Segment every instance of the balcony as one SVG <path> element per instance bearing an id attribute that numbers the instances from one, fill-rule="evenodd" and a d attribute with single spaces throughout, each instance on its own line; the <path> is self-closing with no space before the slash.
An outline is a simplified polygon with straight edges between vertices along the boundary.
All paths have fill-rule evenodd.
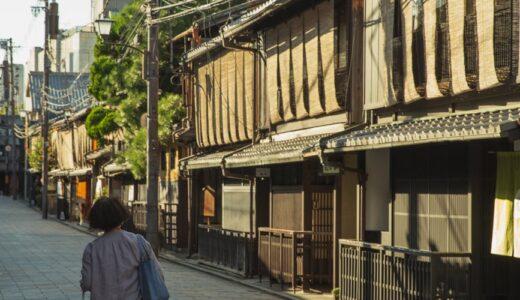
<path id="1" fill-rule="evenodd" d="M 470 278 L 471 256 L 467 253 L 442 253 L 416 250 L 393 247 L 348 240 L 340 240 L 339 245 L 340 258 L 339 273 L 340 299 L 470 299 Z"/>

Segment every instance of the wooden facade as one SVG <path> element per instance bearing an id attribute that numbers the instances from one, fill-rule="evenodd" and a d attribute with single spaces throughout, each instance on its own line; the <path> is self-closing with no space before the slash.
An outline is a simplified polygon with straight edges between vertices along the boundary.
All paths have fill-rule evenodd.
<path id="1" fill-rule="evenodd" d="M 515 106 L 519 55 L 518 22 L 518 1 L 408 1 L 400 0 L 326 1 L 283 4 L 248 24 L 233 36 L 206 37 L 213 40 L 192 51 L 204 53 L 189 61 L 193 75 L 185 76 L 186 98 L 196 135 L 196 145 L 192 145 L 193 160 L 201 159 L 201 163 L 187 171 L 191 214 L 191 248 L 213 264 L 244 271 L 244 259 L 230 260 L 224 253 L 240 251 L 239 257 L 257 257 L 256 271 L 261 278 L 297 289 L 339 287 L 341 299 L 442 298 L 453 294 L 457 298 L 513 297 L 519 293 L 510 283 L 516 272 L 516 263 L 491 256 L 488 248 L 491 216 L 493 187 L 489 182 L 480 186 L 488 192 L 486 205 L 478 202 L 476 181 L 493 180 L 493 173 L 474 175 L 475 165 L 494 164 L 475 155 L 483 156 L 504 142 L 503 135 L 496 133 L 491 137 L 479 131 L 483 117 L 475 116 L 475 128 L 464 118 L 450 118 L 453 113 L 462 114 Z M 271 163 L 258 159 L 262 154 L 247 150 L 263 143 L 273 145 L 273 149 L 262 149 L 266 156 L 286 147 L 276 145 L 311 133 L 329 133 L 327 138 L 301 148 L 306 157 L 294 160 L 279 158 Z M 442 116 L 454 124 L 424 133 L 431 145 L 413 147 L 402 141 L 416 134 L 413 127 L 402 133 L 389 131 L 384 137 L 385 125 Z M 346 129 L 345 134 L 365 128 L 368 133 L 381 131 L 381 136 L 370 136 L 363 149 L 331 146 L 338 132 Z M 248 214 L 232 214 L 229 204 L 239 198 Z M 496 139 L 488 142 L 465 142 L 466 136 L 455 136 L 450 132 L 465 126 L 467 140 Z M 240 166 L 233 167 L 231 158 L 242 151 L 249 154 L 240 157 Z M 206 215 L 207 198 L 214 199 L 214 210 Z M 507 287 L 489 280 L 496 275 L 508 282 Z M 494 262 L 507 270 L 507 274 L 499 274 Z M 239 186 L 231 187 L 230 180 L 240 180 Z M 203 161 L 212 155 L 219 157 L 211 162 Z M 343 129 L 327 131 L 340 123 Z M 242 243 L 245 236 L 254 242 Z M 254 252 L 246 244 L 257 245 Z"/>

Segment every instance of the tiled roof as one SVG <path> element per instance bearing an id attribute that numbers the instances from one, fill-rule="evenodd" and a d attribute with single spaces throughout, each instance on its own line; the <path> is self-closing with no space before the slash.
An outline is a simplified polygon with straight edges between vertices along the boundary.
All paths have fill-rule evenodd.
<path id="1" fill-rule="evenodd" d="M 85 156 L 86 160 L 97 160 L 97 159 L 110 156 L 112 153 L 112 148 L 110 147 L 104 147 L 86 154 Z"/>
<path id="2" fill-rule="evenodd" d="M 104 166 L 102 171 L 108 175 L 116 175 L 121 173 L 125 173 L 129 171 L 130 171 L 130 165 L 127 163 L 126 162 L 122 163 L 117 163 L 113 161 L 113 162 Z"/>
<path id="3" fill-rule="evenodd" d="M 325 134 L 322 134 L 295 138 L 287 140 L 270 142 L 259 143 L 249 148 L 247 148 L 226 158 L 225 162 L 227 167 L 232 168 L 258 166 L 285 163 L 298 162 L 304 159 L 303 154 L 304 150 L 313 146 L 318 143 L 320 139 L 332 135 L 329 133 Z"/>
<path id="4" fill-rule="evenodd" d="M 458 113 L 444 116 L 419 118 L 410 120 L 370 126 L 364 129 L 347 133 L 326 140 L 324 144 L 325 152 L 350 151 L 365 150 L 375 148 L 384 148 L 436 142 L 456 141 L 495 138 L 503 136 L 506 125 L 518 122 L 520 115 L 520 108 L 516 107 L 485 111 Z"/>
<path id="5" fill-rule="evenodd" d="M 53 111 L 61 111 L 65 109 L 72 109 L 74 112 L 89 107 L 91 97 L 88 93 L 88 86 L 90 81 L 89 74 L 69 73 L 63 73 L 51 72 L 49 79 L 49 105 L 50 119 L 54 115 Z M 43 72 L 31 72 L 29 75 L 29 90 L 34 110 L 41 110 L 41 101 L 43 81 Z"/>
<path id="6" fill-rule="evenodd" d="M 260 20 L 279 8 L 296 0 L 266 0 L 265 3 L 259 5 L 252 9 L 247 11 L 238 18 L 232 21 L 222 28 L 225 37 L 230 37 L 239 32 L 245 29 L 250 25 Z M 218 36 L 185 53 L 184 58 L 185 60 L 190 61 L 207 52 L 218 47 L 222 42 L 222 36 Z"/>
<path id="7" fill-rule="evenodd" d="M 223 158 L 227 155 L 232 153 L 234 151 L 220 151 L 218 152 L 210 153 L 184 159 L 180 161 L 180 168 L 189 170 L 198 169 L 213 168 L 220 167 Z"/>

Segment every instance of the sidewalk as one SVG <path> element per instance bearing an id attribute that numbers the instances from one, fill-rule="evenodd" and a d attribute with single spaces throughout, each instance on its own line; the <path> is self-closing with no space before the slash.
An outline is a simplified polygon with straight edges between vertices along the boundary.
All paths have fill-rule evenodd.
<path id="1" fill-rule="evenodd" d="M 85 234 L 51 219 L 42 221 L 40 214 L 23 203 L 0 196 L 0 300 L 35 299 L 81 299 L 79 284 L 82 252 L 87 243 L 93 240 L 94 236 Z M 161 263 L 172 299 L 178 300 L 191 299 L 222 299 L 231 300 L 256 299 L 261 300 L 278 298 L 273 295 L 233 282 L 175 263 L 171 263 L 161 258 Z"/>
<path id="2" fill-rule="evenodd" d="M 280 285 L 274 283 L 270 287 L 267 278 L 260 282 L 258 278 L 245 278 L 233 273 L 223 270 L 215 268 L 206 264 L 201 263 L 198 259 L 187 259 L 184 254 L 180 254 L 173 251 L 165 250 L 161 250 L 159 257 L 167 261 L 201 272 L 229 281 L 242 285 L 248 288 L 255 289 L 278 298 L 289 299 L 304 299 L 309 300 L 332 299 L 334 298 L 331 294 L 305 293 L 297 290 L 294 294 L 292 290 L 289 290 L 290 286 L 286 284 L 284 290 L 280 290 Z M 82 232 L 95 236 L 98 234 L 94 231 L 90 230 L 86 227 L 68 222 L 56 220 L 58 222 Z"/>

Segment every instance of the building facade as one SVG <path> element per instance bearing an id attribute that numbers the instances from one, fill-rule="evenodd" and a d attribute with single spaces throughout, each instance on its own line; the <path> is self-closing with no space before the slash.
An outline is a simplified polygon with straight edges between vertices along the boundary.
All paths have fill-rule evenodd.
<path id="1" fill-rule="evenodd" d="M 520 268 L 516 256 L 516 237 L 513 212 L 520 179 L 515 170 L 520 156 L 514 151 L 519 135 L 518 60 L 518 12 L 514 1 L 425 2 L 405 1 L 265 1 L 219 29 L 202 31 L 202 41 L 194 31 L 192 47 L 185 55 L 184 91 L 194 139 L 187 141 L 191 154 L 180 162 L 188 181 L 187 198 L 190 214 L 189 247 L 203 259 L 215 265 L 249 275 L 256 274 L 300 289 L 338 287 L 341 299 L 402 298 L 517 298 L 520 292 L 514 282 Z M 225 256 L 236 251 L 241 255 L 232 257 Z"/>

